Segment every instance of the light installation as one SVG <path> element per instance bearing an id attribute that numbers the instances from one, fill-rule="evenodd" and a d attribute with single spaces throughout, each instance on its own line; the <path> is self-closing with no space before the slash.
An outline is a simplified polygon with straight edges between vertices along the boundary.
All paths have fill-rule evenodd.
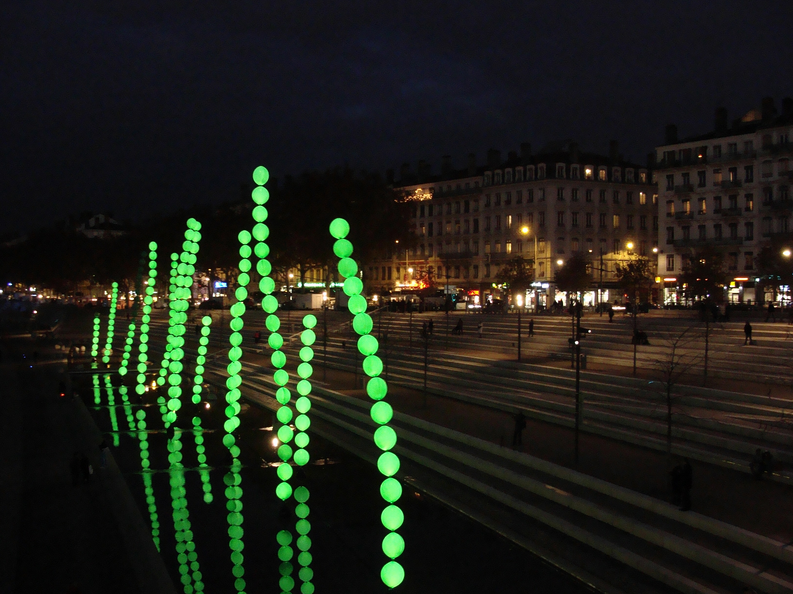
<path id="1" fill-rule="evenodd" d="M 110 416 L 114 448 L 119 446 L 118 422 L 115 403 L 114 388 L 112 384 L 111 376 L 108 372 L 104 377 L 106 391 L 108 399 L 108 412 Z"/>
<path id="2" fill-rule="evenodd" d="M 211 316 L 204 316 L 201 321 L 200 336 L 195 371 L 193 391 L 191 399 L 193 404 L 200 404 L 203 384 L 204 365 L 206 361 L 207 346 L 209 342 L 210 328 L 212 321 Z M 192 420 L 194 439 L 199 467 L 199 474 L 202 482 L 203 498 L 206 503 L 211 503 L 213 499 L 209 470 L 206 460 L 203 432 L 200 417 L 194 416 Z"/>
<path id="3" fill-rule="evenodd" d="M 155 288 L 157 273 L 157 243 L 152 241 L 148 244 L 149 252 L 149 268 L 142 310 L 143 314 L 141 319 L 139 352 L 138 357 L 136 383 L 136 392 L 140 397 L 146 392 L 146 375 L 149 357 L 148 352 L 149 332 L 150 326 L 152 305 Z"/>
<path id="4" fill-rule="evenodd" d="M 108 318 L 108 326 L 106 343 L 102 359 L 103 363 L 108 364 L 110 361 L 110 356 L 112 353 L 112 347 L 114 336 L 114 327 L 116 314 L 118 293 L 118 283 L 113 281 L 112 285 L 111 300 Z"/>
<path id="5" fill-rule="evenodd" d="M 174 324 L 173 311 L 169 305 L 169 325 L 166 346 L 160 366 L 159 375 L 157 379 L 157 384 L 162 386 L 166 383 L 169 367 L 171 352 L 174 348 L 172 338 L 172 334 L 174 330 Z M 179 255 L 172 252 L 171 257 L 170 282 L 167 294 L 174 295 L 176 287 L 175 282 L 177 271 Z"/>
<path id="6" fill-rule="evenodd" d="M 344 279 L 343 292 L 349 296 L 348 309 L 353 315 L 353 328 L 359 336 L 357 348 L 364 357 L 363 366 L 364 373 L 370 378 L 367 384 L 367 393 L 374 402 L 370 410 L 370 416 L 379 426 L 374 434 L 374 442 L 383 452 L 377 460 L 377 469 L 386 477 L 380 488 L 381 495 L 388 504 L 381 514 L 381 523 L 389 531 L 382 541 L 382 550 L 391 560 L 382 567 L 381 578 L 385 585 L 394 588 L 404 581 L 405 573 L 403 567 L 396 560 L 404 550 L 404 538 L 395 531 L 402 525 L 404 518 L 403 512 L 395 503 L 401 495 L 401 485 L 394 477 L 400 466 L 399 458 L 391 451 L 396 444 L 397 438 L 395 431 L 388 424 L 393 416 L 393 409 L 384 399 L 387 392 L 387 384 L 380 376 L 383 369 L 382 361 L 376 354 L 379 346 L 376 337 L 370 334 L 373 326 L 372 318 L 366 313 L 367 301 L 361 294 L 364 285 L 357 275 L 358 269 L 356 262 L 351 258 L 353 246 L 346 238 L 350 228 L 346 220 L 337 218 L 330 225 L 330 233 L 335 239 L 334 252 L 339 258 L 338 271 Z"/>
<path id="7" fill-rule="evenodd" d="M 144 253 L 141 257 L 135 281 L 135 295 L 132 308 L 131 320 L 128 326 L 128 331 L 121 363 L 118 372 L 121 376 L 125 376 L 128 371 L 128 367 L 134 342 L 136 328 L 137 316 L 139 312 L 142 276 L 143 271 L 143 267 L 146 262 Z M 123 386 L 125 390 L 127 386 Z"/>
<path id="8" fill-rule="evenodd" d="M 100 318 L 98 314 L 94 316 L 93 327 L 92 346 L 91 355 L 93 360 L 95 361 L 98 355 L 99 342 L 100 338 Z"/>

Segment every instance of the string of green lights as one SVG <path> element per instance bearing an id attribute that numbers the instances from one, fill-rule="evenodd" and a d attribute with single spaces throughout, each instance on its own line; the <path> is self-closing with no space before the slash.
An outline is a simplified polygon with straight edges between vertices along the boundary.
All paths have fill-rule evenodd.
<path id="1" fill-rule="evenodd" d="M 162 386 L 166 384 L 169 369 L 171 352 L 174 348 L 172 338 L 173 326 L 172 322 L 170 302 L 169 303 L 169 322 L 168 331 L 165 348 L 160 366 L 159 375 L 157 379 L 157 385 Z M 176 288 L 175 280 L 177 275 L 178 257 L 178 253 L 171 253 L 171 260 L 169 286 L 166 295 L 173 295 Z"/>
<path id="2" fill-rule="evenodd" d="M 389 530 L 382 542 L 382 550 L 390 560 L 381 569 L 381 578 L 384 584 L 392 589 L 404 581 L 405 573 L 403 567 L 396 560 L 404 551 L 404 538 L 395 531 L 404 523 L 403 511 L 393 503 L 401 496 L 402 487 L 394 477 L 400 466 L 399 458 L 391 451 L 396 444 L 397 438 L 395 431 L 388 424 L 393 416 L 393 408 L 383 400 L 387 392 L 387 384 L 380 376 L 384 365 L 376 353 L 379 346 L 376 337 L 370 334 L 374 323 L 367 313 L 367 301 L 362 295 L 363 283 L 357 275 L 358 265 L 351 257 L 354 248 L 347 238 L 350 228 L 346 220 L 338 218 L 330 223 L 330 233 L 335 239 L 334 252 L 339 258 L 338 271 L 344 279 L 343 292 L 349 296 L 348 309 L 354 315 L 353 328 L 359 336 L 357 347 L 360 353 L 364 356 L 363 371 L 370 378 L 367 384 L 367 394 L 375 401 L 370 410 L 370 417 L 379 425 L 374 434 L 374 442 L 383 452 L 379 457 L 377 463 L 378 470 L 386 477 L 380 488 L 381 495 L 389 504 L 381 513 L 381 523 Z"/>
<path id="3" fill-rule="evenodd" d="M 127 337 L 125 343 L 124 351 L 118 372 L 123 378 L 127 373 L 136 331 L 137 318 L 139 311 L 143 269 L 146 262 L 144 252 L 141 256 L 134 284 L 135 294 L 133 302 L 130 322 L 128 326 Z"/>
<path id="4" fill-rule="evenodd" d="M 117 305 L 118 291 L 118 282 L 112 282 L 111 300 L 108 318 L 108 324 L 106 344 L 103 353 L 102 362 L 109 365 L 112 347 L 114 336 L 114 329 Z"/>
<path id="5" fill-rule="evenodd" d="M 118 447 L 119 445 L 118 421 L 116 411 L 114 389 L 112 383 L 111 376 L 109 373 L 104 375 L 105 388 L 107 395 L 108 404 L 107 404 L 109 416 L 111 421 L 112 438 L 114 447 Z"/>
<path id="6" fill-rule="evenodd" d="M 91 352 L 91 356 L 95 364 L 98 354 L 100 335 L 100 318 L 97 313 L 94 318 L 93 325 L 92 347 Z"/>

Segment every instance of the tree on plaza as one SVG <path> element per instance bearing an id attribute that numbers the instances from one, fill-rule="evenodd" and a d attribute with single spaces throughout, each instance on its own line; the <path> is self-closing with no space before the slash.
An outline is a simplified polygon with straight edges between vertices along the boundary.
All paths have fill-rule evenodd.
<path id="1" fill-rule="evenodd" d="M 341 216 L 347 219 L 351 227 L 349 239 L 355 247 L 354 257 L 358 262 L 390 253 L 395 243 L 408 227 L 408 208 L 399 195 L 377 174 L 363 172 L 356 174 L 351 169 L 339 167 L 322 172 L 306 172 L 295 178 L 288 177 L 282 188 L 272 190 L 273 198 L 266 206 L 270 211 L 269 221 L 273 250 L 273 261 L 284 267 L 297 269 L 301 282 L 305 281 L 305 275 L 311 270 L 328 266 L 332 260 L 332 251 L 328 249 L 328 226 L 334 218 Z"/>
<path id="2" fill-rule="evenodd" d="M 588 268 L 589 263 L 583 255 L 575 254 L 568 259 L 561 268 L 557 270 L 554 281 L 558 289 L 569 294 L 578 294 L 590 287 L 592 280 Z"/>
<path id="3" fill-rule="evenodd" d="M 527 260 L 520 256 L 516 256 L 508 261 L 499 271 L 495 277 L 497 282 L 505 284 L 508 288 L 511 295 L 523 292 L 529 289 L 534 279 L 534 268 L 528 264 Z"/>
<path id="4" fill-rule="evenodd" d="M 781 285 L 793 286 L 793 255 L 785 256 L 783 251 L 793 249 L 793 242 L 778 239 L 773 239 L 770 244 L 765 245 L 759 252 L 756 259 L 757 272 L 761 280 L 760 287 L 770 286 L 773 290 L 775 300 L 777 288 Z M 756 293 L 762 295 L 762 289 Z"/>
<path id="5" fill-rule="evenodd" d="M 652 275 L 650 261 L 645 257 L 640 257 L 623 264 L 617 263 L 616 268 L 616 276 L 621 287 L 628 293 L 632 306 L 633 330 L 633 374 L 636 375 L 637 367 L 637 348 L 639 340 L 639 334 L 637 324 L 638 307 L 642 297 L 642 290 L 645 296 L 649 296 L 649 289 L 654 280 Z"/>
<path id="6" fill-rule="evenodd" d="M 684 263 L 682 271 L 678 281 L 684 288 L 684 295 L 690 299 L 699 299 L 704 300 L 709 298 L 717 302 L 722 300 L 723 287 L 726 280 L 725 261 L 722 253 L 709 248 L 694 251 Z"/>

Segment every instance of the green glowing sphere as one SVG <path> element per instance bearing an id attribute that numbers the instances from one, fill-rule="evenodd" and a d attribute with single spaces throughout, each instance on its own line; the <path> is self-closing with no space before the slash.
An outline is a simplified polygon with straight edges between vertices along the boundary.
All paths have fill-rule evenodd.
<path id="1" fill-rule="evenodd" d="M 278 308 L 278 304 L 277 300 L 274 296 L 270 295 L 266 295 L 262 301 L 262 307 L 265 312 L 270 313 L 274 313 Z"/>
<path id="2" fill-rule="evenodd" d="M 366 355 L 372 355 L 376 353 L 378 349 L 378 341 L 372 334 L 367 334 L 360 337 L 357 344 L 358 349 L 361 354 Z"/>
<path id="3" fill-rule="evenodd" d="M 279 457 L 282 461 L 287 462 L 292 456 L 292 448 L 287 444 L 283 444 L 279 446 L 277 452 Z"/>
<path id="4" fill-rule="evenodd" d="M 272 270 L 272 267 L 269 261 L 265 259 L 260 259 L 257 263 L 256 268 L 258 274 L 262 276 L 266 276 L 270 274 Z M 258 256 L 262 258 L 266 257 L 266 253 L 264 256 Z M 264 243 L 259 245 L 265 245 Z"/>
<path id="5" fill-rule="evenodd" d="M 310 494 L 308 489 L 304 486 L 299 486 L 295 491 L 295 499 L 300 503 L 305 503 L 309 498 Z"/>
<path id="6" fill-rule="evenodd" d="M 381 514 L 381 521 L 383 526 L 392 531 L 401 527 L 404 521 L 404 514 L 398 506 L 392 504 L 386 507 Z"/>
<path id="7" fill-rule="evenodd" d="M 238 375 L 241 369 L 241 364 L 237 361 L 231 361 L 227 367 L 227 372 L 228 370 L 229 375 Z"/>
<path id="8" fill-rule="evenodd" d="M 229 359 L 233 361 L 237 361 L 241 358 L 243 353 L 241 348 L 238 346 L 232 346 L 229 351 Z"/>
<path id="9" fill-rule="evenodd" d="M 338 264 L 338 270 L 342 277 L 346 278 L 354 276 L 358 270 L 357 263 L 353 259 L 349 258 L 342 258 Z"/>
<path id="10" fill-rule="evenodd" d="M 349 296 L 360 295 L 363 289 L 363 284 L 360 278 L 356 276 L 351 276 L 344 281 L 343 286 L 343 292 Z"/>
<path id="11" fill-rule="evenodd" d="M 222 438 L 222 442 L 225 447 L 229 448 L 235 444 L 235 439 L 233 435 L 229 434 L 227 434 Z"/>
<path id="12" fill-rule="evenodd" d="M 262 222 L 258 222 L 253 228 L 252 233 L 253 237 L 259 242 L 266 240 L 269 235 L 269 229 L 267 225 Z M 269 254 L 269 249 L 264 243 L 259 243 L 255 248 L 256 257 L 263 258 Z M 266 253 L 260 255 L 259 250 L 264 249 L 258 246 L 264 246 Z M 266 210 L 264 212 L 266 216 Z"/>
<path id="13" fill-rule="evenodd" d="M 317 323 L 317 317 L 312 314 L 307 314 L 303 319 L 303 323 L 304 327 L 310 329 L 315 327 Z"/>
<path id="14" fill-rule="evenodd" d="M 371 377 L 375 377 L 380 375 L 383 370 L 383 365 L 382 361 L 378 356 L 374 355 L 369 355 L 364 359 L 363 364 L 363 369 L 365 373 Z"/>
<path id="15" fill-rule="evenodd" d="M 276 488 L 276 494 L 278 498 L 284 501 L 290 497 L 292 493 L 292 487 L 286 482 L 280 482 Z"/>
<path id="16" fill-rule="evenodd" d="M 370 412 L 371 417 L 377 424 L 383 425 L 389 422 L 393 416 L 393 410 L 390 404 L 384 401 L 378 401 L 372 405 Z"/>
<path id="17" fill-rule="evenodd" d="M 295 507 L 295 512 L 298 517 L 302 519 L 308 517 L 310 511 L 309 506 L 304 503 L 300 503 Z"/>
<path id="18" fill-rule="evenodd" d="M 226 504 L 227 510 L 233 512 L 240 512 L 243 507 L 243 503 L 238 500 L 229 500 Z"/>
<path id="19" fill-rule="evenodd" d="M 345 219 L 339 218 L 335 218 L 331 223 L 329 228 L 331 236 L 336 239 L 340 239 L 344 238 L 348 235 L 350 228 L 349 223 Z"/>
<path id="20" fill-rule="evenodd" d="M 251 263 L 249 259 L 241 259 L 238 264 L 238 266 L 239 270 L 243 272 L 247 272 L 251 270 Z"/>
<path id="21" fill-rule="evenodd" d="M 381 483 L 380 490 L 381 495 L 384 500 L 390 503 L 396 502 L 402 496 L 402 487 L 400 482 L 393 478 L 387 478 Z"/>
<path id="22" fill-rule="evenodd" d="M 390 588 L 394 588 L 400 585 L 404 579 L 405 573 L 401 565 L 395 561 L 391 561 L 384 565 L 381 571 L 381 579 L 385 585 Z"/>
<path id="23" fill-rule="evenodd" d="M 279 548 L 278 557 L 281 561 L 285 562 L 291 560 L 294 554 L 293 549 L 287 546 L 283 546 Z"/>
<path id="24" fill-rule="evenodd" d="M 285 425 L 289 424 L 293 418 L 293 414 L 291 409 L 286 406 L 282 406 L 277 410 L 276 416 L 279 422 Z"/>
<path id="25" fill-rule="evenodd" d="M 308 446 L 310 439 L 307 433 L 302 431 L 297 433 L 295 437 L 295 445 L 300 448 L 304 449 Z M 301 450 L 298 450 L 295 455 L 295 460 L 297 463 L 297 457 Z"/>
<path id="26" fill-rule="evenodd" d="M 396 443 L 397 439 L 396 432 L 391 427 L 385 426 L 381 426 L 375 431 L 374 438 L 375 444 L 381 449 L 385 451 L 391 450 Z"/>
<path id="27" fill-rule="evenodd" d="M 271 355 L 271 363 L 275 368 L 280 369 L 285 366 L 286 360 L 286 355 L 281 351 L 274 351 Z"/>
<path id="28" fill-rule="evenodd" d="M 252 214 L 253 219 L 258 223 L 263 223 L 268 217 L 268 212 L 266 208 L 262 205 L 258 205 L 253 209 Z M 260 237 L 256 237 L 257 240 L 262 241 L 268 236 L 266 234 Z"/>
<path id="29" fill-rule="evenodd" d="M 243 534 L 243 530 L 241 527 L 237 526 L 230 526 L 227 532 L 230 538 L 242 538 Z"/>
<path id="30" fill-rule="evenodd" d="M 399 459 L 393 452 L 385 452 L 379 456 L 377 463 L 378 470 L 385 476 L 391 477 L 398 472 L 400 465 Z"/>
<path id="31" fill-rule="evenodd" d="M 297 538 L 296 543 L 298 549 L 302 551 L 308 551 L 311 547 L 311 538 L 306 535 L 302 535 Z"/>
<path id="32" fill-rule="evenodd" d="M 295 405 L 298 411 L 304 414 L 308 412 L 311 407 L 311 403 L 309 399 L 305 396 L 300 396 L 297 400 Z"/>
<path id="33" fill-rule="evenodd" d="M 267 295 L 270 295 L 275 289 L 275 283 L 273 279 L 269 277 L 265 277 L 260 280 L 259 287 L 261 291 Z M 276 299 L 275 308 L 271 310 L 265 307 L 265 312 L 272 313 L 277 310 L 278 304 Z"/>
<path id="34" fill-rule="evenodd" d="M 304 379 L 308 379 L 313 374 L 313 368 L 311 364 L 306 362 L 301 362 L 298 366 L 297 370 L 298 376 Z"/>
<path id="35" fill-rule="evenodd" d="M 157 243 L 153 241 L 152 241 L 148 244 L 148 248 L 151 252 L 155 252 L 156 249 L 157 251 Z M 156 258 L 156 253 L 154 257 L 149 256 L 152 260 Z"/>
<path id="36" fill-rule="evenodd" d="M 280 349 L 283 345 L 283 337 L 278 333 L 272 333 L 268 338 L 268 344 L 272 349 L 276 350 Z"/>
<path id="37" fill-rule="evenodd" d="M 315 590 L 314 586 L 311 582 L 306 582 L 301 585 L 300 592 L 300 594 L 314 594 Z"/>
<path id="38" fill-rule="evenodd" d="M 383 538 L 382 549 L 385 555 L 391 559 L 395 559 L 401 555 L 404 552 L 405 544 L 403 537 L 395 532 L 391 532 Z"/>
<path id="39" fill-rule="evenodd" d="M 277 433 L 278 439 L 282 442 L 287 443 L 292 440 L 293 435 L 293 431 L 290 427 L 286 425 L 282 425 L 279 429 Z"/>
<path id="40" fill-rule="evenodd" d="M 294 587 L 295 583 L 294 579 L 291 576 L 285 575 L 279 579 L 279 586 L 283 592 L 291 592 Z"/>
<path id="41" fill-rule="evenodd" d="M 236 318 L 241 317 L 245 312 L 245 304 L 239 302 L 232 305 L 230 309 L 231 315 Z"/>
<path id="42" fill-rule="evenodd" d="M 309 346 L 313 344 L 316 340 L 316 335 L 314 331 L 310 329 L 305 329 L 301 334 L 301 342 L 305 345 Z"/>
<path id="43" fill-rule="evenodd" d="M 310 426 L 310 421 L 308 416 L 304 414 L 299 414 L 295 420 L 295 424 L 298 430 L 303 432 L 307 430 Z M 305 447 L 303 444 L 299 447 Z"/>
<path id="44" fill-rule="evenodd" d="M 292 467 L 288 464 L 280 464 L 277 469 L 277 474 L 279 478 L 283 481 L 287 481 L 293 476 L 293 471 Z"/>
<path id="45" fill-rule="evenodd" d="M 302 466 L 306 465 L 309 461 L 310 457 L 306 449 L 298 449 L 294 455 L 294 460 L 297 465 Z"/>
<path id="46" fill-rule="evenodd" d="M 281 530 L 276 534 L 276 539 L 279 545 L 284 546 L 291 544 L 292 540 L 292 535 L 289 531 L 285 530 Z"/>
<path id="47" fill-rule="evenodd" d="M 305 396 L 311 393 L 311 383 L 307 380 L 300 380 L 297 384 L 297 390 L 300 395 Z M 303 347 L 306 348 L 308 347 Z"/>
<path id="48" fill-rule="evenodd" d="M 314 352 L 312 348 L 305 346 L 299 351 L 299 356 L 301 360 L 307 362 L 312 360 L 314 356 Z"/>
<path id="49" fill-rule="evenodd" d="M 367 308 L 367 302 L 364 296 L 358 295 L 354 295 L 349 298 L 348 304 L 348 308 L 351 313 L 356 314 L 361 314 L 366 312 Z"/>
<path id="50" fill-rule="evenodd" d="M 296 522 L 296 526 L 295 528 L 297 533 L 302 535 L 306 535 L 310 532 L 311 526 L 309 521 L 305 519 L 301 519 Z"/>
<path id="51" fill-rule="evenodd" d="M 252 192 L 252 198 L 256 204 L 265 204 L 269 199 L 269 191 L 265 188 L 260 186 L 255 188 Z"/>
<path id="52" fill-rule="evenodd" d="M 285 405 L 289 402 L 291 397 L 290 392 L 286 387 L 280 387 L 276 392 L 276 399 L 280 404 Z"/>
<path id="53" fill-rule="evenodd" d="M 298 563 L 302 566 L 309 566 L 312 562 L 313 559 L 311 553 L 305 551 L 298 554 Z M 297 506 L 299 508 L 301 504 Z"/>
<path id="54" fill-rule="evenodd" d="M 370 315 L 365 313 L 360 313 L 355 315 L 353 319 L 353 327 L 356 332 L 360 335 L 369 334 L 373 327 L 373 321 Z"/>
<path id="55" fill-rule="evenodd" d="M 334 242 L 333 250 L 335 255 L 340 258 L 346 258 L 352 255 L 353 251 L 353 245 L 349 240 L 341 238 Z"/>
<path id="56" fill-rule="evenodd" d="M 239 232 L 238 237 L 240 244 L 246 244 L 250 243 L 252 237 L 250 232 L 246 230 L 243 230 Z"/>
<path id="57" fill-rule="evenodd" d="M 268 315 L 265 322 L 266 326 L 269 331 L 274 332 L 278 331 L 281 325 L 280 320 L 277 315 Z"/>
<path id="58" fill-rule="evenodd" d="M 243 301 L 247 298 L 248 294 L 247 289 L 243 286 L 239 286 L 235 291 L 235 298 L 239 301 Z"/>
<path id="59" fill-rule="evenodd" d="M 257 166 L 253 172 L 253 179 L 255 183 L 259 186 L 265 185 L 269 179 L 269 171 L 263 166 Z M 284 588 L 285 591 L 289 589 Z"/>

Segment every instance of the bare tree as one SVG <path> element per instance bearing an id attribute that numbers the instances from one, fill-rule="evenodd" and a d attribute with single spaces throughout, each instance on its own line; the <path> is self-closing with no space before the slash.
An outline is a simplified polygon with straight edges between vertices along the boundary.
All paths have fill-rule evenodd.
<path id="1" fill-rule="evenodd" d="M 660 396 L 665 409 L 666 431 L 666 446 L 668 465 L 672 467 L 672 438 L 673 416 L 675 402 L 680 396 L 678 389 L 685 375 L 702 361 L 702 356 L 696 353 L 696 343 L 702 336 L 701 330 L 697 325 L 688 327 L 681 331 L 677 330 L 671 334 L 658 336 L 665 353 L 653 362 L 654 375 L 656 379 L 650 381 L 650 385 L 656 388 Z"/>

